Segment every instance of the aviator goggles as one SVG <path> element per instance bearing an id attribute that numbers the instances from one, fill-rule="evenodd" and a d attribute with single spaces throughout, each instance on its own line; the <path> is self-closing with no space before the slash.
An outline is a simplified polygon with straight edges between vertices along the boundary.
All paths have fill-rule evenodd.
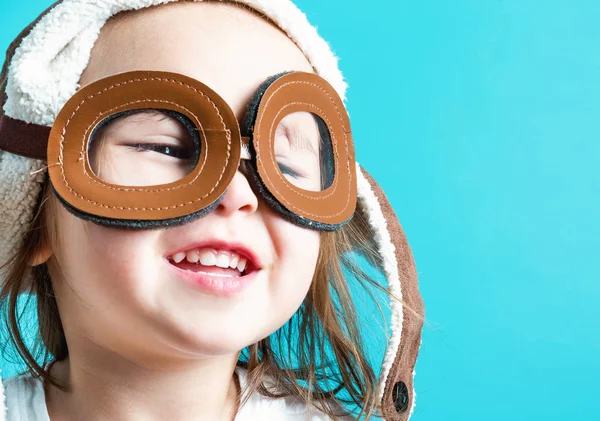
<path id="1" fill-rule="evenodd" d="M 269 205 L 286 219 L 304 227 L 322 230 L 335 230 L 351 219 L 356 206 L 356 182 L 354 149 L 347 112 L 335 89 L 319 75 L 302 72 L 292 72 L 274 76 L 263 83 L 250 101 L 246 114 L 239 125 L 232 110 L 216 92 L 197 80 L 175 73 L 152 71 L 134 71 L 105 78 L 81 88 L 65 105 L 59 113 L 50 131 L 47 153 L 50 180 L 54 191 L 65 206 L 77 216 L 104 225 L 132 228 L 148 228 L 175 225 L 202 216 L 216 207 L 243 160 L 247 162 L 245 174 L 255 193 L 261 195 Z"/>

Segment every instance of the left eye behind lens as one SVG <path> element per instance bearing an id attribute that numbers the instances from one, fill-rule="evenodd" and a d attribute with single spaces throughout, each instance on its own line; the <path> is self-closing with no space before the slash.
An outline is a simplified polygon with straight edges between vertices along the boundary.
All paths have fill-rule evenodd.
<path id="1" fill-rule="evenodd" d="M 304 111 L 289 113 L 280 121 L 275 132 L 274 141 L 274 150 L 277 163 L 280 172 L 291 184 L 302 189 L 312 191 L 323 191 L 330 187 L 333 182 L 335 169 L 331 136 L 327 125 L 318 115 Z"/>

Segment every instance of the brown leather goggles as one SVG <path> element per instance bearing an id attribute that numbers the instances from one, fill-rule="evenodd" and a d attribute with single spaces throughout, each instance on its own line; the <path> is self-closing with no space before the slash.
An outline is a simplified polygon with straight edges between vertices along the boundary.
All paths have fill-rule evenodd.
<path id="1" fill-rule="evenodd" d="M 182 223 L 205 214 L 217 205 L 243 160 L 245 173 L 254 191 L 286 219 L 305 227 L 333 231 L 350 220 L 355 210 L 357 193 L 353 142 L 347 113 L 341 100 L 331 85 L 318 75 L 301 72 L 292 72 L 269 78 L 257 91 L 240 126 L 232 110 L 217 93 L 197 80 L 179 74 L 153 71 L 135 71 L 116 75 L 95 82 L 79 90 L 62 108 L 50 132 L 47 153 L 50 177 L 54 190 L 65 206 L 78 216 L 101 224 L 133 228 L 152 228 Z"/>

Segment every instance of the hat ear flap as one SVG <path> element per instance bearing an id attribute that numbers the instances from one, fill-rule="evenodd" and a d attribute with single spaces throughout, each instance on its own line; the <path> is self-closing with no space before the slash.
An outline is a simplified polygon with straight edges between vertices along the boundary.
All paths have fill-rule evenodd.
<path id="1" fill-rule="evenodd" d="M 382 189 L 372 177 L 357 164 L 358 205 L 367 217 L 375 238 L 376 243 L 383 260 L 382 264 L 389 290 L 396 297 L 391 299 L 391 334 L 385 356 L 380 379 L 380 396 L 383 418 L 389 421 L 407 421 L 412 413 L 415 401 L 415 395 L 413 383 L 414 369 L 421 341 L 424 309 L 422 298 L 418 289 L 418 279 L 414 259 L 405 234 L 395 213 Z"/>

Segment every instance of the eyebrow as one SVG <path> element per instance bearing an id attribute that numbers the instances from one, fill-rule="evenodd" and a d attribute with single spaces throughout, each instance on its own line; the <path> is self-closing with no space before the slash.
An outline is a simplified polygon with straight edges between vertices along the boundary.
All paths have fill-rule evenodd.
<path id="1" fill-rule="evenodd" d="M 283 129 L 291 135 L 287 137 L 289 138 L 291 149 L 302 150 L 307 150 L 317 156 L 317 152 L 311 140 L 307 137 L 303 131 L 298 129 L 298 124 L 290 124 L 286 121 L 282 120 L 279 127 Z M 319 141 L 321 140 L 319 133 Z"/>

